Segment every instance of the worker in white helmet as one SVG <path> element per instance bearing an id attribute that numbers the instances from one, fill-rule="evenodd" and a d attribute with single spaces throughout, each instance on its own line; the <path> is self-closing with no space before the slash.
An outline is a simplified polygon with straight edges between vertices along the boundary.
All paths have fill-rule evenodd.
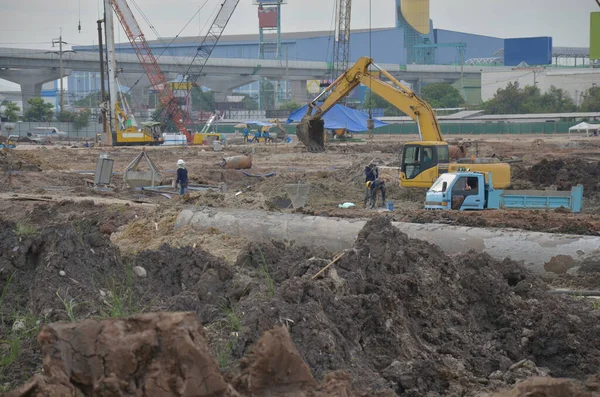
<path id="1" fill-rule="evenodd" d="M 183 159 L 179 159 L 177 162 L 178 169 L 177 170 L 177 178 L 176 182 L 179 186 L 181 195 L 184 195 L 186 190 L 188 186 L 188 172 L 185 166 L 185 163 Z"/>

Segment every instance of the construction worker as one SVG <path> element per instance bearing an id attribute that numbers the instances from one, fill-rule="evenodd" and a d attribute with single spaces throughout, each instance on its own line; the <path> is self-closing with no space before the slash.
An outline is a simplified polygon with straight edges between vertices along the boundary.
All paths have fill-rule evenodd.
<path id="1" fill-rule="evenodd" d="M 243 131 L 244 143 L 248 143 L 249 137 L 249 130 L 247 125 L 246 127 L 244 127 Z"/>
<path id="2" fill-rule="evenodd" d="M 385 182 L 381 179 L 377 179 L 374 181 L 368 182 L 368 186 L 370 190 L 370 208 L 372 209 L 376 207 L 377 198 L 377 194 L 380 190 L 382 198 L 382 206 L 384 206 L 386 199 Z"/>
<path id="3" fill-rule="evenodd" d="M 186 168 L 185 167 L 185 163 L 183 159 L 179 159 L 177 162 L 178 169 L 177 170 L 177 175 L 176 184 L 178 184 L 180 188 L 180 195 L 184 195 L 186 190 L 188 186 L 188 172 Z"/>
<path id="4" fill-rule="evenodd" d="M 364 169 L 365 175 L 365 183 L 367 184 L 370 182 L 375 181 L 378 177 L 378 169 L 372 160 Z M 371 192 L 369 186 L 367 185 L 364 200 L 363 207 L 366 208 L 371 196 Z"/>

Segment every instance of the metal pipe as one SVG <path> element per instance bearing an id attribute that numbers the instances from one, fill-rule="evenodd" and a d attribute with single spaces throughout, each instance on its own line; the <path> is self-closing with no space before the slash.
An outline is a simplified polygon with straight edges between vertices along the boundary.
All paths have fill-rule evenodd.
<path id="1" fill-rule="evenodd" d="M 105 84 L 105 79 L 104 62 L 105 62 L 103 50 L 102 25 L 105 19 L 101 19 L 97 21 L 98 29 L 98 39 L 99 51 L 100 69 L 101 91 L 100 101 L 100 105 L 104 104 L 106 99 Z M 103 132 L 104 137 L 108 132 L 108 122 L 107 111 L 102 105 L 101 108 Z M 97 136 L 96 139 L 97 142 Z"/>
<path id="2" fill-rule="evenodd" d="M 535 273 L 565 273 L 569 269 L 579 266 L 587 259 L 600 259 L 600 237 L 529 232 L 511 229 L 489 229 L 464 227 L 435 224 L 418 224 L 395 222 L 392 224 L 411 238 L 424 240 L 436 245 L 449 255 L 464 254 L 471 250 L 488 254 L 495 259 L 502 260 L 508 257 L 523 264 Z M 349 248 L 367 221 L 363 219 L 347 219 L 328 217 L 307 216 L 287 213 L 272 213 L 261 211 L 218 209 L 186 209 L 180 213 L 176 222 L 176 228 L 189 226 L 198 231 L 214 228 L 224 233 L 255 239 L 273 238 L 295 241 L 297 245 L 319 247 L 332 251 L 337 251 Z"/>

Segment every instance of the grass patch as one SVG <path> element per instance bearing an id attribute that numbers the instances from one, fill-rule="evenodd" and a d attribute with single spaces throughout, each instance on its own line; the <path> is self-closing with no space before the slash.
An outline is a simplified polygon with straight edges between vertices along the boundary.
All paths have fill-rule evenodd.
<path id="1" fill-rule="evenodd" d="M 229 340 L 222 343 L 217 344 L 215 351 L 215 357 L 220 369 L 226 369 L 233 361 L 232 353 L 234 344 L 234 341 Z"/>
<path id="2" fill-rule="evenodd" d="M 227 304 L 221 307 L 222 310 L 225 315 L 225 320 L 228 328 L 230 332 L 239 332 L 242 326 L 240 318 L 239 318 L 235 304 L 230 300 Z"/>
<path id="3" fill-rule="evenodd" d="M 593 303 L 592 304 L 592 308 L 595 310 L 600 310 L 600 299 L 594 299 Z"/>
<path id="4" fill-rule="evenodd" d="M 74 299 L 70 299 L 64 298 L 60 295 L 59 291 L 57 291 L 56 294 L 59 299 L 60 300 L 64 307 L 68 317 L 71 322 L 75 322 L 77 321 L 74 312 L 75 307 L 79 305 L 80 304 L 76 303 Z"/>
<path id="5" fill-rule="evenodd" d="M 36 227 L 27 223 L 22 222 L 18 222 L 14 230 L 15 234 L 20 237 L 29 237 L 37 235 L 39 231 Z"/>
<path id="6" fill-rule="evenodd" d="M 122 280 L 118 281 L 114 277 L 108 290 L 106 302 L 109 308 L 107 312 L 102 313 L 103 317 L 108 318 L 123 318 L 142 313 L 151 305 L 151 301 L 147 306 L 143 306 L 141 303 L 144 299 L 145 295 L 139 298 L 135 297 L 133 288 L 134 278 L 132 265 L 127 265 L 125 269 L 125 276 Z"/>
<path id="7" fill-rule="evenodd" d="M 21 353 L 21 340 L 18 335 L 14 335 L 7 339 L 0 340 L 0 378 L 4 378 L 5 373 L 6 369 L 16 361 L 19 357 Z"/>
<path id="8" fill-rule="evenodd" d="M 259 270 L 264 280 L 267 287 L 268 295 L 271 298 L 275 296 L 275 283 L 273 279 L 270 274 L 268 264 L 263 252 L 259 249 L 260 254 L 261 256 L 261 260 L 259 264 Z"/>

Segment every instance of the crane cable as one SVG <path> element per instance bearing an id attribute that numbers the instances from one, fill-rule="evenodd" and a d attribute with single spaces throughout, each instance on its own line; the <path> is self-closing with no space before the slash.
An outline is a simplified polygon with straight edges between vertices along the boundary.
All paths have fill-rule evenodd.
<path id="1" fill-rule="evenodd" d="M 205 0 L 203 4 L 199 8 L 195 14 L 192 17 L 183 27 L 175 37 L 167 44 L 163 41 L 161 37 L 145 15 L 140 9 L 138 5 L 133 1 L 135 7 L 141 12 L 142 16 L 157 36 L 157 37 L 165 47 L 161 53 L 156 57 L 157 61 L 166 51 L 170 49 L 175 40 L 180 37 L 180 36 L 187 27 L 195 18 L 200 12 L 208 2 L 210 0 Z M 130 88 L 127 92 L 128 93 L 145 77 L 147 73 L 145 71 Z M 171 52 L 171 56 L 175 59 L 177 66 L 183 70 L 184 68 L 182 64 L 181 65 Z"/>

